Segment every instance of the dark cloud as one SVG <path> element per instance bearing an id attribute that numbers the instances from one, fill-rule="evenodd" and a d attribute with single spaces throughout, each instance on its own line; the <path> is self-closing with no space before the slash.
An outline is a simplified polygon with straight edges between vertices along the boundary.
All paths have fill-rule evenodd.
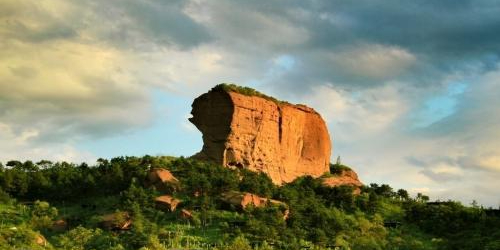
<path id="1" fill-rule="evenodd" d="M 447 156 L 421 156 L 408 156 L 404 158 L 410 165 L 415 166 L 421 169 L 419 172 L 434 181 L 439 183 L 442 182 L 454 181 L 462 179 L 463 175 L 459 174 L 460 170 L 457 160 Z"/>
<path id="2" fill-rule="evenodd" d="M 462 178 L 462 176 L 458 174 L 445 172 L 436 172 L 430 169 L 426 169 L 419 172 L 436 182 L 444 182 L 461 180 Z"/>
<path id="3" fill-rule="evenodd" d="M 117 5 L 117 2 L 105 2 L 97 1 L 92 4 L 93 10 L 98 14 L 97 18 L 105 22 L 104 29 L 99 34 L 113 43 L 126 48 L 132 48 L 142 50 L 146 50 L 153 44 L 160 46 L 174 47 L 182 49 L 189 49 L 211 41 L 213 39 L 205 27 L 195 21 L 184 13 L 183 9 L 186 2 L 182 1 L 164 1 L 142 0 L 126 0 Z"/>
<path id="4" fill-rule="evenodd" d="M 404 2 L 392 0 L 388 1 L 358 1 L 354 2 L 338 1 L 326 1 L 321 9 L 335 20 L 338 15 L 341 28 L 350 34 L 343 42 L 331 43 L 331 37 L 335 37 L 339 30 L 328 18 L 315 22 L 324 32 L 311 42 L 315 45 L 329 48 L 361 39 L 367 41 L 381 44 L 398 45 L 417 52 L 426 53 L 436 53 L 440 56 L 447 55 L 452 57 L 494 51 L 499 46 L 500 36 L 495 30 L 500 26 L 500 19 L 497 14 L 500 4 L 489 1 L 414 1 Z M 346 20 L 342 26 L 342 18 Z"/>
<path id="5" fill-rule="evenodd" d="M 70 1 L 62 3 L 50 2 L 43 4 L 35 4 L 22 0 L 17 2 L 9 0 L 0 6 L 10 11 L 0 11 L 1 26 L 0 35 L 25 42 L 34 43 L 40 43 L 57 40 L 81 40 L 88 42 L 106 42 L 124 49 L 143 49 L 155 46 L 163 47 L 167 46 L 182 49 L 189 49 L 212 40 L 211 36 L 205 28 L 183 13 L 185 1 L 126 0 L 120 1 Z M 63 6 L 62 11 L 55 11 L 57 3 Z"/>
<path id="6" fill-rule="evenodd" d="M 412 156 L 408 156 L 404 158 L 410 164 L 419 167 L 425 167 L 429 164 L 423 160 L 418 158 L 419 157 Z"/>
<path id="7" fill-rule="evenodd" d="M 280 53 L 293 55 L 298 63 L 290 72 L 274 79 L 273 84 L 301 93 L 319 84 L 329 83 L 341 87 L 363 88 L 380 85 L 393 80 L 399 80 L 418 86 L 427 86 L 439 84 L 449 74 L 468 69 L 471 64 L 477 65 L 487 72 L 497 62 L 500 49 L 500 18 L 500 3 L 493 1 L 398 1 L 366 0 L 362 1 L 230 1 L 204 2 L 203 7 L 212 19 L 204 25 L 216 32 L 218 39 L 232 41 L 236 38 L 252 38 L 250 34 L 275 34 L 275 37 L 282 37 L 283 27 L 273 26 L 258 26 L 265 17 L 294 28 L 296 32 L 302 31 L 306 39 L 298 43 L 266 44 L 267 37 L 263 36 L 259 39 L 250 39 L 226 44 L 238 50 L 250 49 L 253 56 L 261 55 L 254 50 L 266 51 L 269 57 Z M 352 54 L 358 46 L 377 45 L 390 51 L 396 49 L 415 57 L 415 62 L 396 72 L 384 67 L 380 68 L 380 74 L 375 75 L 363 74 L 366 70 L 361 52 Z M 373 64 L 379 64 L 386 60 L 382 55 L 390 53 L 382 50 L 379 55 L 379 62 L 374 57 Z M 342 62 L 349 58 L 354 62 L 348 69 Z M 219 26 L 225 27 L 223 31 L 217 30 Z M 238 14 L 240 10 L 244 10 L 246 14 Z"/>

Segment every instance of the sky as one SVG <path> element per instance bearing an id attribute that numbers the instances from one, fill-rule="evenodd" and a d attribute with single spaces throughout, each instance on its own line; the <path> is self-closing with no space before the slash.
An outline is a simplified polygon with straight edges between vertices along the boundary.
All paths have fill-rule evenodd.
<path id="1" fill-rule="evenodd" d="M 327 123 L 333 142 L 332 162 L 339 155 L 343 163 L 353 167 L 364 183 L 386 183 L 397 189 L 404 188 L 414 194 L 421 192 L 439 200 L 455 199 L 469 205 L 474 200 L 485 206 L 500 207 L 500 2 L 491 0 L 429 0 L 415 1 L 381 0 L 342 1 L 334 0 L 251 1 L 239 0 L 112 0 L 0 0 L 0 161 L 17 160 L 50 160 L 93 163 L 99 157 L 156 155 L 191 156 L 202 148 L 201 133 L 188 122 L 192 100 L 218 83 L 229 82 L 251 87 L 280 99 L 308 105 L 318 110 Z"/>

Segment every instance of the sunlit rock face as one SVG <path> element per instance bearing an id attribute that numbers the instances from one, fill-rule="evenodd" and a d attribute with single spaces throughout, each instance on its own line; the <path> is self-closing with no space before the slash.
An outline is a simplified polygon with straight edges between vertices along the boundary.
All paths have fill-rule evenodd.
<path id="1" fill-rule="evenodd" d="M 359 195 L 361 192 L 361 188 L 363 184 L 359 179 L 357 173 L 352 170 L 345 170 L 340 173 L 336 175 L 322 178 L 322 183 L 326 186 L 331 187 L 335 187 L 345 185 L 354 187 L 353 192 L 354 194 Z"/>
<path id="2" fill-rule="evenodd" d="M 295 105 L 278 101 L 266 96 L 244 94 L 220 88 L 215 88 L 194 100 L 190 120 L 203 134 L 203 149 L 193 157 L 201 159 L 212 161 L 221 165 L 234 168 L 244 168 L 255 171 L 260 171 L 269 175 L 275 184 L 280 184 L 293 181 L 297 177 L 307 175 L 318 177 L 329 171 L 329 165 L 331 150 L 331 140 L 325 122 L 315 110 L 303 105 Z"/>

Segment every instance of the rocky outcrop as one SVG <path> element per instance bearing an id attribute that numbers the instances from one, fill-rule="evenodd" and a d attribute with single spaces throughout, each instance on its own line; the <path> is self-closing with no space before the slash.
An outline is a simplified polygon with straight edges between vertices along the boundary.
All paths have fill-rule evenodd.
<path id="1" fill-rule="evenodd" d="M 204 144 L 202 150 L 194 157 L 205 160 L 209 160 L 227 167 L 240 168 L 246 168 L 253 171 L 260 171 L 268 174 L 275 184 L 292 181 L 296 178 L 305 175 L 317 177 L 329 171 L 329 166 L 331 150 L 331 143 L 326 124 L 318 113 L 313 109 L 303 105 L 294 105 L 273 99 L 257 92 L 249 93 L 238 91 L 238 87 L 226 88 L 222 85 L 218 85 L 210 91 L 196 98 L 193 103 L 190 121 L 202 132 Z"/>
<path id="2" fill-rule="evenodd" d="M 334 187 L 339 186 L 346 185 L 354 187 L 353 193 L 356 194 L 360 194 L 361 192 L 361 186 L 363 186 L 357 175 L 354 171 L 350 170 L 343 170 L 338 174 L 331 176 L 322 178 L 322 182 L 325 186 Z"/>

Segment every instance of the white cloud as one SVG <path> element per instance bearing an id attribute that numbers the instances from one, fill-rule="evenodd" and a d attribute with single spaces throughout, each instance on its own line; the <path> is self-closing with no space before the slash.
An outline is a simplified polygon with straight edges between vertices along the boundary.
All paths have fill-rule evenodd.
<path id="1" fill-rule="evenodd" d="M 75 149 L 72 145 L 66 143 L 50 144 L 39 146 L 32 144 L 33 139 L 39 134 L 36 130 L 28 130 L 17 133 L 8 125 L 0 122 L 0 162 L 6 162 L 10 160 L 20 160 L 22 161 L 27 160 L 38 161 L 44 159 L 56 161 L 83 162 L 85 161 L 90 162 L 95 161 L 95 157 L 91 153 Z"/>
<path id="2" fill-rule="evenodd" d="M 335 51 L 330 54 L 331 60 L 333 63 L 332 67 L 341 69 L 335 69 L 347 74 L 358 77 L 370 79 L 374 81 L 379 80 L 390 79 L 398 76 L 404 72 L 416 62 L 417 58 L 410 52 L 402 48 L 391 46 L 386 46 L 375 44 L 367 44 L 365 45 L 359 45 L 336 52 Z"/>
<path id="3" fill-rule="evenodd" d="M 210 29 L 212 33 L 216 33 L 218 37 L 224 37 L 224 41 L 218 41 L 228 47 L 252 46 L 252 41 L 258 41 L 259 46 L 265 47 L 270 46 L 274 47 L 289 46 L 304 44 L 308 40 L 309 36 L 307 29 L 293 25 L 287 20 L 278 16 L 268 15 L 251 8 L 243 8 L 236 3 L 231 1 L 203 1 L 197 0 L 189 3 L 185 9 L 185 12 L 194 19 L 205 24 Z"/>
<path id="4" fill-rule="evenodd" d="M 365 90 L 361 90 L 353 92 L 340 89 L 335 89 L 326 85 L 317 87 L 310 95 L 304 97 L 304 101 L 313 107 L 316 107 L 326 121 L 333 127 L 334 131 L 343 131 L 335 136 L 344 141 L 353 141 L 357 138 L 367 136 L 384 132 L 396 123 L 398 119 L 408 111 L 409 105 L 401 94 L 397 84 L 393 84 Z"/>

